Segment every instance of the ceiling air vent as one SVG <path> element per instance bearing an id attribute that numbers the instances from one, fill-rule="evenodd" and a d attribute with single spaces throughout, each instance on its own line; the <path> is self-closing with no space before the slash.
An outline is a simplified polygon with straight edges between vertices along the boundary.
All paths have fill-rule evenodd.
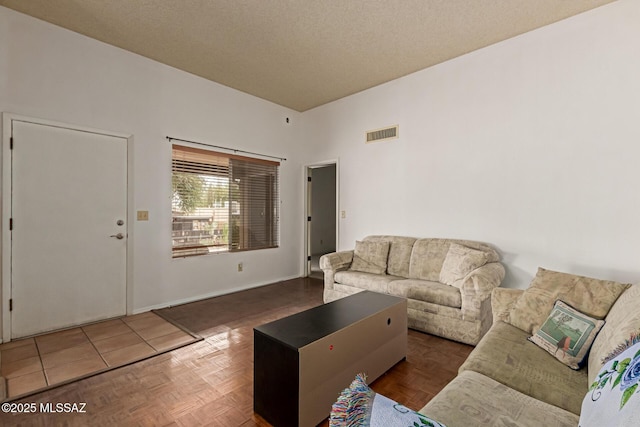
<path id="1" fill-rule="evenodd" d="M 366 143 L 378 142 L 398 138 L 399 134 L 399 125 L 389 127 L 370 131 L 366 132 Z"/>

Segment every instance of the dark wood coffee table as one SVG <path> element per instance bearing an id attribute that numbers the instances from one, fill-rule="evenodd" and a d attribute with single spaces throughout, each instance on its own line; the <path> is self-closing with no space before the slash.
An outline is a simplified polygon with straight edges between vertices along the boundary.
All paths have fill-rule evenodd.
<path id="1" fill-rule="evenodd" d="M 364 291 L 258 327 L 254 328 L 254 411 L 274 426 L 315 426 L 329 416 L 332 404 L 336 401 L 341 391 L 351 383 L 357 373 L 364 372 L 370 383 L 397 363 L 406 358 L 407 344 L 407 299 Z"/>

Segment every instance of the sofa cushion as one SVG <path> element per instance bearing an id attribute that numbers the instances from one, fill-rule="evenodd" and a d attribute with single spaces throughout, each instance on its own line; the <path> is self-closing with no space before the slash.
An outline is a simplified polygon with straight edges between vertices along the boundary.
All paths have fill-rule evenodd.
<path id="1" fill-rule="evenodd" d="M 555 302 L 559 300 L 563 301 L 581 312 L 598 319 L 604 318 L 613 304 L 620 295 L 629 285 L 611 281 L 602 280 L 548 270 L 539 268 L 537 273 L 531 284 L 518 299 L 509 314 L 508 319 L 509 323 L 531 334 L 539 329 L 551 311 Z"/>
<path id="2" fill-rule="evenodd" d="M 388 286 L 388 293 L 392 295 L 399 296 L 415 300 L 428 302 L 449 307 L 460 308 L 462 303 L 462 298 L 459 289 L 437 282 L 428 281 L 413 279 L 406 279 L 404 280 L 398 280 L 390 282 Z"/>
<path id="3" fill-rule="evenodd" d="M 611 308 L 606 318 L 606 323 L 594 341 L 588 360 L 589 380 L 593 382 L 598 372 L 602 367 L 604 358 L 613 351 L 633 333 L 640 330 L 640 293 L 640 285 L 633 285 L 622 294 Z"/>
<path id="4" fill-rule="evenodd" d="M 409 243 L 407 242 L 391 242 L 391 245 L 389 254 L 387 270 L 388 274 L 403 277 L 409 277 L 409 265 L 414 242 Z"/>
<path id="5" fill-rule="evenodd" d="M 388 286 L 390 282 L 401 279 L 401 277 L 360 272 L 347 270 L 348 271 L 340 271 L 335 273 L 334 279 L 336 283 L 355 287 L 360 289 L 383 293 L 388 293 Z"/>
<path id="6" fill-rule="evenodd" d="M 506 386 L 490 378 L 473 371 L 464 371 L 459 375 L 443 389 L 424 407 L 419 412 L 431 418 L 436 419 L 448 426 L 481 426 L 538 427 L 543 426 L 566 427 L 576 427 L 578 423 L 578 416 L 565 410 L 540 401 Z"/>
<path id="7" fill-rule="evenodd" d="M 353 260 L 350 269 L 354 271 L 377 274 L 386 274 L 387 262 L 389 250 L 389 242 L 357 241 L 355 246 Z"/>
<path id="8" fill-rule="evenodd" d="M 527 340 L 529 334 L 511 325 L 498 321 L 493 326 L 478 344 L 460 368 L 460 372 L 467 370 L 478 372 L 520 392 L 547 403 L 564 409 L 575 414 L 579 414 L 584 394 L 588 388 L 587 374 L 585 369 L 576 371 L 569 369 L 563 364 L 553 358 L 545 351 Z"/>
<path id="9" fill-rule="evenodd" d="M 409 276 L 409 264 L 413 245 L 417 239 L 412 237 L 385 235 L 374 235 L 372 236 L 368 236 L 363 239 L 364 241 L 385 242 L 389 242 L 390 246 L 387 264 L 387 274 L 408 278 Z"/>
<path id="10" fill-rule="evenodd" d="M 409 278 L 433 281 L 439 281 L 440 271 L 450 245 L 449 240 L 439 239 L 418 239 L 414 244 L 410 260 Z"/>
<path id="11" fill-rule="evenodd" d="M 459 286 L 461 280 L 465 278 L 470 272 L 486 264 L 488 260 L 488 255 L 486 252 L 466 247 L 455 243 L 451 243 L 449 249 L 442 265 L 439 277 L 440 282 L 448 285 Z"/>
<path id="12" fill-rule="evenodd" d="M 419 239 L 414 243 L 410 261 L 408 278 L 435 281 L 440 281 L 440 273 L 451 244 L 454 243 L 482 251 L 487 252 L 487 262 L 495 262 L 499 261 L 499 255 L 493 248 L 483 243 L 474 241 L 450 239 L 427 238 L 423 239 Z"/>
<path id="13" fill-rule="evenodd" d="M 529 340 L 549 353 L 561 362 L 573 369 L 578 369 L 582 366 L 588 352 L 596 336 L 606 321 L 592 318 L 574 309 L 561 301 L 557 301 L 550 314 L 541 327 Z"/>

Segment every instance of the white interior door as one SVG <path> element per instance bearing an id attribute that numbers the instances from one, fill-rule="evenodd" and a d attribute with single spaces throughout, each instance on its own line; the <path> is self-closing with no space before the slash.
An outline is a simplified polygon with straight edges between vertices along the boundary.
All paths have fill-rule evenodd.
<path id="1" fill-rule="evenodd" d="M 53 126 L 13 120 L 12 176 L 11 289 L 12 306 L 11 317 L 11 336 L 16 338 L 126 314 L 127 166 L 127 142 L 125 138 Z"/>

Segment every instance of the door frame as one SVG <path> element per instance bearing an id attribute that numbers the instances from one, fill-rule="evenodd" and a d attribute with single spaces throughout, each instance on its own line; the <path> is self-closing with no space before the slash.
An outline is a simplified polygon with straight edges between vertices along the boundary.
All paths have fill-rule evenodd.
<path id="1" fill-rule="evenodd" d="M 134 213 L 132 209 L 133 203 L 132 163 L 133 155 L 133 135 L 48 120 L 4 112 L 2 112 L 2 171 L 1 178 L 2 184 L 1 211 L 1 226 L 0 230 L 1 240 L 1 303 L 0 310 L 1 332 L 1 342 L 11 342 L 11 314 L 9 308 L 12 280 L 11 263 L 12 257 L 11 234 L 9 227 L 12 209 L 12 168 L 10 142 L 12 134 L 12 123 L 17 121 L 105 135 L 125 139 L 127 144 L 126 159 L 127 182 L 126 187 L 127 210 L 126 215 L 127 221 L 126 264 L 125 268 L 126 292 L 126 313 L 131 314 L 133 271 Z"/>
<path id="2" fill-rule="evenodd" d="M 302 265 L 303 277 L 307 277 L 311 272 L 309 257 L 311 256 L 311 243 L 310 238 L 311 228 L 308 219 L 311 214 L 311 194 L 309 181 L 308 179 L 311 175 L 313 169 L 335 165 L 336 183 L 335 193 L 336 201 L 336 210 L 335 214 L 336 218 L 336 251 L 339 251 L 339 236 L 340 224 L 339 219 L 340 206 L 339 187 L 340 189 L 339 159 L 334 159 L 321 162 L 304 165 L 304 195 L 303 200 L 304 206 L 303 213 L 304 211 L 303 223 L 304 255 L 302 260 L 303 266 Z"/>

